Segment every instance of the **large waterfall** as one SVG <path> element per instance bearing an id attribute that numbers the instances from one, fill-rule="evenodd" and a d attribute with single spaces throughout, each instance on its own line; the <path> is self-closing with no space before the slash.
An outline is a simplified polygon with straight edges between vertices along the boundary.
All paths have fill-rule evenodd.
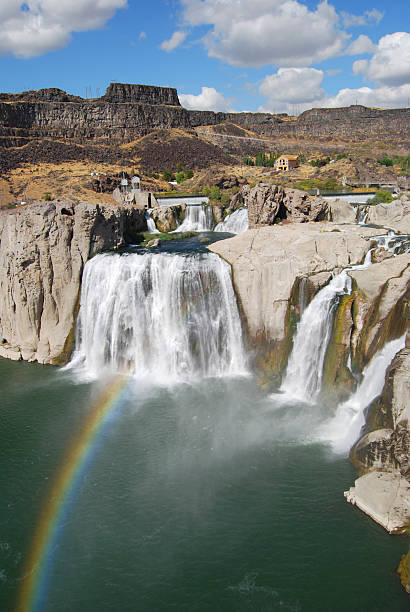
<path id="1" fill-rule="evenodd" d="M 352 281 L 348 274 L 350 270 L 364 269 L 371 265 L 371 251 L 368 251 L 364 264 L 345 269 L 331 280 L 329 284 L 319 291 L 305 310 L 298 324 L 284 380 L 280 390 L 291 397 L 307 401 L 315 401 L 320 393 L 324 359 L 332 331 L 334 315 L 341 296 L 351 292 Z"/>
<path id="2" fill-rule="evenodd" d="M 188 205 L 186 208 L 186 215 L 184 220 L 180 226 L 175 230 L 176 232 L 195 231 L 212 231 L 214 226 L 214 222 L 212 208 L 210 205 Z"/>
<path id="3" fill-rule="evenodd" d="M 242 207 L 231 214 L 227 216 L 225 220 L 217 224 L 214 231 L 217 232 L 224 232 L 237 234 L 242 233 L 248 229 L 248 210 L 246 207 Z"/>
<path id="4" fill-rule="evenodd" d="M 90 260 L 85 267 L 76 335 L 76 349 L 70 366 L 91 377 L 100 376 L 106 370 L 127 372 L 159 382 L 196 377 L 244 374 L 246 369 L 240 320 L 231 280 L 230 266 L 215 254 L 148 254 L 99 255 Z"/>

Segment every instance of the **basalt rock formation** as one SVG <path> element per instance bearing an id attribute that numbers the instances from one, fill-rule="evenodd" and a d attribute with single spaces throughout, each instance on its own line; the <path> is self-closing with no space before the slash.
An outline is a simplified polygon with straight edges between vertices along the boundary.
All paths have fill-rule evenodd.
<path id="1" fill-rule="evenodd" d="M 70 355 L 74 324 L 78 306 L 83 268 L 88 259 L 100 252 L 120 246 L 138 232 L 146 229 L 144 212 L 130 206 L 102 205 L 85 203 L 61 202 L 52 203 L 42 202 L 24 209 L 5 211 L 0 214 L 0 356 L 54 364 L 65 363 Z"/>
<path id="2" fill-rule="evenodd" d="M 337 138 L 357 142 L 372 137 L 381 140 L 409 142 L 410 109 L 377 110 L 357 105 L 346 108 L 332 109 L 314 109 L 305 112 L 297 118 L 266 113 L 228 113 L 205 111 L 188 111 L 181 106 L 175 89 L 142 85 L 112 83 L 101 98 L 83 99 L 77 96 L 72 96 L 59 89 L 43 89 L 36 92 L 31 91 L 18 94 L 0 94 L 0 143 L 4 146 L 21 146 L 33 139 L 62 138 L 82 143 L 91 140 L 103 142 L 129 142 L 156 129 L 165 128 L 182 128 L 187 129 L 229 123 L 251 130 L 260 136 L 294 138 L 316 138 L 324 142 Z"/>

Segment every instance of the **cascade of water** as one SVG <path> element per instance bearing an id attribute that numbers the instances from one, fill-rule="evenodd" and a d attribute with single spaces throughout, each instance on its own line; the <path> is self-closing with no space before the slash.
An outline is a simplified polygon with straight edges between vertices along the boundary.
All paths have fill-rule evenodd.
<path id="1" fill-rule="evenodd" d="M 248 229 L 248 210 L 245 206 L 235 211 L 230 215 L 227 216 L 225 220 L 217 224 L 214 230 L 216 232 L 224 232 L 236 234 L 242 233 Z"/>
<path id="2" fill-rule="evenodd" d="M 213 231 L 214 223 L 212 207 L 208 205 L 188 205 L 186 208 L 186 215 L 184 220 L 181 225 L 177 227 L 176 232 L 193 231 Z"/>
<path id="3" fill-rule="evenodd" d="M 405 347 L 405 334 L 400 338 L 389 342 L 378 352 L 374 356 L 363 372 L 363 378 L 356 390 L 350 398 L 338 406 L 334 417 L 320 428 L 317 435 L 319 439 L 330 442 L 335 452 L 347 453 L 359 437 L 361 429 L 365 423 L 365 409 L 382 392 L 385 380 L 385 375 L 387 368 L 398 351 Z"/>
<path id="4" fill-rule="evenodd" d="M 410 236 L 405 234 L 399 235 L 395 234 L 393 231 L 389 231 L 387 235 L 376 236 L 372 238 L 376 241 L 378 247 L 383 249 L 396 255 L 410 252 Z"/>
<path id="5" fill-rule="evenodd" d="M 154 220 L 151 217 L 151 213 L 152 209 L 147 209 L 145 212 L 145 216 L 147 223 L 148 232 L 152 234 L 160 233 L 156 227 Z"/>
<path id="6" fill-rule="evenodd" d="M 351 293 L 352 280 L 348 274 L 350 270 L 364 269 L 371 265 L 371 251 L 369 251 L 363 264 L 345 269 L 331 280 L 329 284 L 319 291 L 304 311 L 296 329 L 292 351 L 289 357 L 288 364 L 284 380 L 281 387 L 281 391 L 291 397 L 310 402 L 315 400 L 320 392 L 324 359 L 332 330 L 334 314 L 341 296 Z"/>
<path id="7" fill-rule="evenodd" d="M 240 319 L 231 280 L 230 266 L 215 254 L 185 256 L 181 254 L 99 255 L 90 260 L 85 267 L 76 334 L 76 348 L 69 367 L 91 377 L 100 376 L 106 370 L 128 372 L 160 382 L 194 377 L 244 374 L 246 370 Z"/>
<path id="8" fill-rule="evenodd" d="M 356 219 L 357 223 L 361 225 L 365 225 L 366 224 L 369 212 L 369 205 L 357 205 L 355 208 L 356 215 Z"/>

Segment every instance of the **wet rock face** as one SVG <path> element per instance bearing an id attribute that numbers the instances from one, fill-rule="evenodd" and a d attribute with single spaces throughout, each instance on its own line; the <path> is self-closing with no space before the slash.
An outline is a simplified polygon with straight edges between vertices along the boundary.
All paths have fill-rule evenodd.
<path id="1" fill-rule="evenodd" d="M 36 360 L 42 363 L 65 363 L 69 357 L 84 265 L 89 258 L 96 254 L 121 245 L 136 232 L 146 229 L 144 212 L 130 206 L 102 205 L 83 203 L 75 205 L 71 202 L 48 203 L 42 202 L 21 210 L 5 211 L 0 214 L 0 355 L 14 359 Z"/>
<path id="2" fill-rule="evenodd" d="M 182 204 L 177 206 L 159 206 L 152 209 L 151 214 L 151 218 L 153 219 L 158 230 L 163 233 L 167 233 L 173 231 L 177 228 L 179 222 L 185 215 L 186 205 Z"/>
<path id="3" fill-rule="evenodd" d="M 325 220 L 328 215 L 328 203 L 324 199 L 310 195 L 303 191 L 292 189 L 285 189 L 281 186 L 277 185 L 270 185 L 261 183 L 252 188 L 246 186 L 242 188 L 241 194 L 248 207 L 249 229 L 265 225 L 272 225 L 281 220 L 287 220 L 293 223 L 301 223 Z"/>

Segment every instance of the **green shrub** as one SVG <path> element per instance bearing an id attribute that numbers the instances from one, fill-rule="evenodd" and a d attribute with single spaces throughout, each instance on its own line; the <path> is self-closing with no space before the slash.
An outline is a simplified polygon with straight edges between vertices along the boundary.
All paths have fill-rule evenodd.
<path id="1" fill-rule="evenodd" d="M 50 192 L 45 192 L 43 195 L 43 199 L 46 201 L 52 201 L 53 199 L 53 198 Z"/>
<path id="2" fill-rule="evenodd" d="M 175 175 L 169 170 L 167 169 L 163 171 L 162 176 L 165 181 L 174 181 L 175 179 Z"/>
<path id="3" fill-rule="evenodd" d="M 388 166 L 393 166 L 393 159 L 389 158 L 385 155 L 384 157 L 376 161 L 381 165 Z"/>
<path id="4" fill-rule="evenodd" d="M 378 190 L 373 198 L 369 198 L 367 201 L 368 204 L 391 203 L 392 202 L 394 198 L 392 194 L 388 190 L 380 189 L 382 190 Z"/>

